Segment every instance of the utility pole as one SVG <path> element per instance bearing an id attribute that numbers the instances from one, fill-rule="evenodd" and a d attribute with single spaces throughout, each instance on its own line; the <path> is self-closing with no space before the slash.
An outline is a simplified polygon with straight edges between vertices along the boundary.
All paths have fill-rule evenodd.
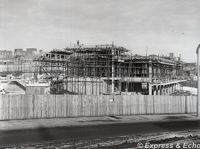
<path id="1" fill-rule="evenodd" d="M 111 53 L 112 57 L 112 71 L 111 69 L 112 73 L 112 80 L 111 80 L 112 82 L 111 85 L 112 83 L 111 87 L 111 91 L 113 95 L 115 91 L 114 89 L 115 87 L 114 80 L 115 74 L 114 61 L 114 43 L 112 43 L 112 55 Z"/>
<path id="2" fill-rule="evenodd" d="M 197 82 L 198 80 L 197 84 L 198 82 L 197 95 L 197 116 L 199 117 L 200 116 L 199 105 L 200 101 L 199 103 L 200 98 L 199 100 L 200 96 L 200 80 L 199 76 L 200 78 L 199 64 L 199 54 L 200 44 L 199 44 L 196 51 L 197 57 Z"/>

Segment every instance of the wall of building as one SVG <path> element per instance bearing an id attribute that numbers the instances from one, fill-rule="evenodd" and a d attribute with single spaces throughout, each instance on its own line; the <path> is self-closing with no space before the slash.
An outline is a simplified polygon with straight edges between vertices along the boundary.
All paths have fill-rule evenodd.
<path id="1" fill-rule="evenodd" d="M 33 73 L 38 71 L 36 67 L 34 67 L 33 63 L 29 64 L 31 63 L 22 63 L 18 64 L 1 64 L 0 67 L 0 75 L 3 71 L 4 73 L 13 74 L 17 72 L 29 73 Z"/>
<path id="2" fill-rule="evenodd" d="M 96 78 L 83 78 L 72 77 L 74 78 L 68 77 L 70 78 L 65 78 L 64 82 L 62 81 L 58 81 L 58 83 L 53 83 L 51 87 L 51 94 L 77 94 L 92 95 L 109 94 L 111 93 L 111 83 L 108 82 L 103 80 L 104 79 Z M 61 91 L 57 92 L 59 88 L 59 90 Z M 116 90 L 117 92 L 117 89 Z"/>
<path id="3" fill-rule="evenodd" d="M 34 85 L 26 86 L 26 92 L 24 93 L 29 94 L 33 94 L 31 95 L 38 94 L 50 94 L 50 87 L 46 85 L 43 86 L 39 84 L 37 87 L 37 85 L 33 86 Z"/>
<path id="4" fill-rule="evenodd" d="M 118 95 L 114 96 L 110 95 L 91 96 L 81 95 L 0 95 L 0 120 L 22 119 L 41 118 L 56 118 L 88 116 L 105 116 L 130 115 L 153 114 L 161 114 L 184 113 L 196 113 L 196 96 L 153 96 L 131 95 Z"/>

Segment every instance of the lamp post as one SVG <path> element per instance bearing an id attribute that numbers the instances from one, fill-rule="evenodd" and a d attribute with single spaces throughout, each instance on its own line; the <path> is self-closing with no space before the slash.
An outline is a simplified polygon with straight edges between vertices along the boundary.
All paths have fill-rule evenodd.
<path id="1" fill-rule="evenodd" d="M 200 80 L 199 76 L 200 78 L 199 64 L 199 54 L 200 44 L 199 44 L 196 51 L 197 57 L 197 81 L 198 85 L 197 90 L 197 116 L 199 117 L 200 116 L 199 105 L 200 90 Z"/>

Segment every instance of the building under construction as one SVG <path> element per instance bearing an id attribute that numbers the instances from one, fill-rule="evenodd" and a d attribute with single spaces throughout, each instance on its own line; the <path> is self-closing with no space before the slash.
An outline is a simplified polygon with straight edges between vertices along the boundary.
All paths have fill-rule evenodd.
<path id="1" fill-rule="evenodd" d="M 122 94 L 126 93 L 130 94 L 159 95 L 168 94 L 172 93 L 175 89 L 178 83 L 183 81 L 182 75 L 183 65 L 180 59 L 174 57 L 172 52 L 168 57 L 159 56 L 155 55 L 145 56 L 134 55 L 130 53 L 127 49 L 113 45 L 105 45 L 85 46 L 77 44 L 77 46 L 71 48 L 67 48 L 63 50 L 54 50 L 39 57 L 34 60 L 36 63 L 38 73 L 44 75 L 46 79 L 50 81 L 51 85 L 51 94 L 84 94 L 88 95 L 93 94 L 93 95 L 108 94 Z"/>

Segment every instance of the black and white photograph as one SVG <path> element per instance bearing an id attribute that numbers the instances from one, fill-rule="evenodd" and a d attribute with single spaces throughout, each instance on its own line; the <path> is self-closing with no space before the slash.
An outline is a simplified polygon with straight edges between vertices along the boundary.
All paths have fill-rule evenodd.
<path id="1" fill-rule="evenodd" d="M 200 42 L 200 0 L 194 0 L 0 0 L 0 149 L 166 149 L 200 149 Z"/>

